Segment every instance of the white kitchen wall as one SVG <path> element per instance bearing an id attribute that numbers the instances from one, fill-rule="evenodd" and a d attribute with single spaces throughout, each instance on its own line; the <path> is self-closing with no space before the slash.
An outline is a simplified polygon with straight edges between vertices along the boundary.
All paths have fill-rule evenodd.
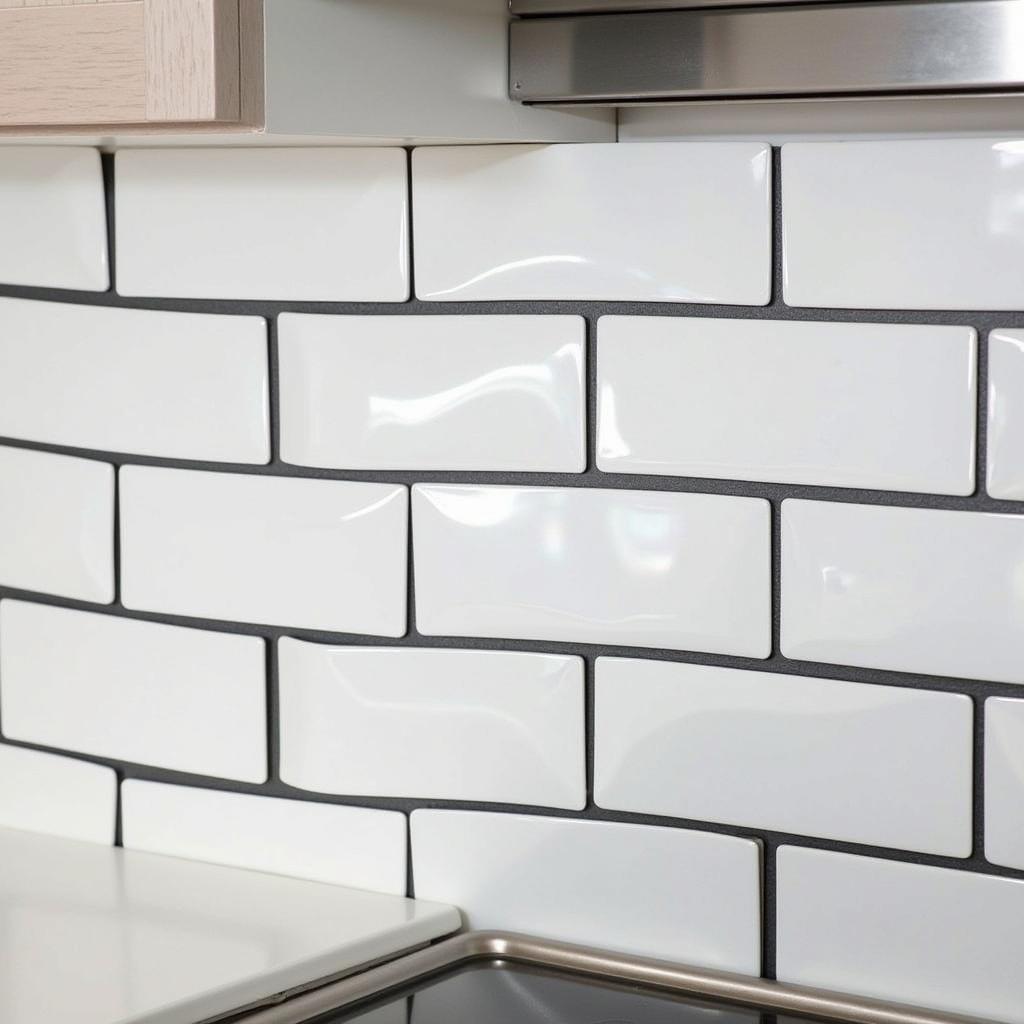
<path id="1" fill-rule="evenodd" d="M 767 143 L 756 141 L 364 150 L 98 155 L 77 149 L 1 150 L 0 330 L 0 824 L 453 902 L 473 926 L 508 928 L 1024 1023 L 1024 976 L 1004 958 L 1019 953 L 1024 877 L 1024 292 L 1024 140 L 999 138 Z"/>

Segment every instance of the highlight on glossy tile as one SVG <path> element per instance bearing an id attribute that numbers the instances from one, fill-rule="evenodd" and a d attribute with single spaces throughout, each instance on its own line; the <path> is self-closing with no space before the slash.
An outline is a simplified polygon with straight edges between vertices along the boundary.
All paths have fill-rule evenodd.
<path id="1" fill-rule="evenodd" d="M 582 317 L 521 315 L 345 316 L 285 313 L 278 319 L 282 404 L 282 458 L 291 464 L 342 469 L 579 472 L 585 468 L 585 323 Z"/>
<path id="2" fill-rule="evenodd" d="M 519 145 L 418 148 L 413 153 L 413 205 L 417 296 L 428 301 L 523 299 L 558 299 L 695 302 L 760 305 L 769 303 L 771 290 L 770 148 L 757 142 L 711 142 L 668 145 L 583 144 L 568 146 Z"/>
<path id="3" fill-rule="evenodd" d="M 769 510 L 766 500 L 712 495 L 599 489 L 417 484 L 413 489 L 414 562 L 417 626 L 424 635 L 483 636 L 697 650 L 762 658 L 770 654 Z"/>

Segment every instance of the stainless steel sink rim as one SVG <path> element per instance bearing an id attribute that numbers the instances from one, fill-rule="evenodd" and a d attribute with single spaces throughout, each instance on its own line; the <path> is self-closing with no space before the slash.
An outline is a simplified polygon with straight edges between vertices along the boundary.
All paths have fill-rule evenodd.
<path id="1" fill-rule="evenodd" d="M 733 973 L 679 965 L 660 960 L 636 957 L 512 933 L 466 931 L 394 960 L 297 995 L 278 1004 L 233 1019 L 238 1024 L 303 1024 L 327 1013 L 345 1010 L 460 966 L 486 961 L 524 964 L 609 981 L 641 985 L 657 991 L 721 1001 L 762 1010 L 820 1017 L 846 1024 L 993 1024 L 982 1018 L 959 1015 L 761 979 Z"/>

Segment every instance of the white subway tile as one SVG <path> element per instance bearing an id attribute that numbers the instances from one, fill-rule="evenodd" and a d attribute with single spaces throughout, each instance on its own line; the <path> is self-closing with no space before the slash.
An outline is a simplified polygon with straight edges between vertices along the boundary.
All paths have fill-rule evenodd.
<path id="1" fill-rule="evenodd" d="M 1024 331 L 1001 329 L 990 332 L 988 338 L 987 491 L 992 497 L 1013 500 L 1024 500 Z"/>
<path id="2" fill-rule="evenodd" d="M 984 850 L 986 859 L 992 863 L 1024 870 L 1024 700 L 990 697 L 985 702 L 984 796 L 985 800 L 984 829 Z"/>
<path id="3" fill-rule="evenodd" d="M 406 894 L 407 829 L 405 815 L 399 812 L 331 805 L 127 779 L 121 786 L 124 846 L 133 849 L 399 895 Z"/>
<path id="4" fill-rule="evenodd" d="M 114 842 L 117 784 L 115 772 L 111 768 L 52 754 L 0 744 L 0 827 L 15 829 L 110 845 Z"/>
<path id="5" fill-rule="evenodd" d="M 746 974 L 760 973 L 760 847 L 754 840 L 672 828 L 495 813 L 417 809 L 411 816 L 414 885 L 417 898 L 455 903 L 461 908 L 471 929 L 499 929 Z"/>
<path id="6" fill-rule="evenodd" d="M 1020 968 L 1020 953 L 1024 939 L 1024 880 L 989 876 L 976 873 L 786 846 L 777 854 L 777 976 L 778 980 L 1021 1024 L 1024 1020 L 1024 973 Z"/>
<path id="7" fill-rule="evenodd" d="M 1024 256 L 1024 231 L 1016 212 L 1024 195 L 1024 141 L 972 139 L 790 143 L 782 148 L 784 291 L 786 304 L 797 306 L 896 309 L 1024 309 L 1024 278 L 1017 270 Z"/>
<path id="8" fill-rule="evenodd" d="M 815 678 L 655 661 L 601 658 L 596 663 L 595 802 L 603 808 L 732 824 L 965 858 L 972 850 L 972 702 L 968 696 Z"/>
<path id="9" fill-rule="evenodd" d="M 0 436 L 78 447 L 162 457 L 264 464 L 270 458 L 266 326 L 262 318 L 71 305 L 0 298 Z"/>
<path id="10" fill-rule="evenodd" d="M 284 638 L 280 642 L 281 778 L 291 785 L 312 791 L 353 795 L 485 801 L 580 809 L 586 804 L 583 673 L 581 658 L 530 653 L 439 649 L 330 647 Z"/>
<path id="11" fill-rule="evenodd" d="M 417 149 L 413 154 L 416 284 L 418 297 L 429 300 L 570 299 L 711 302 L 764 306 L 771 299 L 770 149 L 757 142 L 643 145 L 590 144 L 566 146 L 508 145 Z"/>
<path id="12" fill-rule="evenodd" d="M 114 469 L 106 463 L 9 447 L 0 447 L 0 585 L 55 594 L 92 602 L 108 603 L 114 600 Z"/>
<path id="13" fill-rule="evenodd" d="M 1018 584 L 1024 570 L 1024 518 L 999 514 L 789 500 L 782 504 L 781 650 L 789 658 L 938 675 L 1021 682 L 1024 646 L 1024 592 Z"/>
<path id="14" fill-rule="evenodd" d="M 584 320 L 577 316 L 496 315 L 492 316 L 343 316 L 284 314 L 279 319 L 282 456 L 286 462 L 308 466 L 365 469 L 419 469 L 580 472 L 585 468 Z"/>
<path id="15" fill-rule="evenodd" d="M 10 147 L 0 151 L 0 224 L 4 225 L 0 248 L 0 282 L 7 284 L 105 292 L 109 284 L 104 187 L 99 150 L 87 148 L 55 146 Z"/>
<path id="16" fill-rule="evenodd" d="M 121 150 L 116 157 L 117 290 L 123 295 L 180 296 L 203 298 L 356 301 L 404 301 L 409 294 L 406 154 L 401 148 L 311 148 Z"/>
<path id="17" fill-rule="evenodd" d="M 406 629 L 407 529 L 407 490 L 399 485 L 260 476 L 129 466 L 120 470 L 122 598 L 126 607 L 155 612 L 399 637 Z"/>
<path id="18" fill-rule="evenodd" d="M 203 631 L 5 599 L 0 604 L 0 713 L 6 738 L 159 767 L 257 783 L 266 780 L 265 647 L 260 638 Z"/>
<path id="19" fill-rule="evenodd" d="M 598 323 L 598 468 L 608 472 L 644 473 L 967 495 L 974 492 L 975 377 L 976 335 L 969 327 L 830 323 L 664 317 L 605 316 Z"/>
<path id="20" fill-rule="evenodd" d="M 418 485 L 413 489 L 414 553 L 417 628 L 425 635 L 485 636 L 684 649 L 762 657 L 770 654 L 769 509 L 765 500 L 697 494 L 569 488 Z"/>

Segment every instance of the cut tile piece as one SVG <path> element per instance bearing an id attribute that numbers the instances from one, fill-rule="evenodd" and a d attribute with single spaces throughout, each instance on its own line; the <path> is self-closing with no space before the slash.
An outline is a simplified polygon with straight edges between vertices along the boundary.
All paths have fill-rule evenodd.
<path id="1" fill-rule="evenodd" d="M 266 463 L 270 457 L 266 323 L 261 317 L 81 306 L 0 297 L 0 436 L 82 448 L 172 458 L 244 463 Z"/>
<path id="2" fill-rule="evenodd" d="M 596 661 L 595 802 L 608 809 L 738 825 L 956 857 L 969 857 L 972 849 L 972 701 L 965 695 L 679 663 L 601 657 Z"/>
<path id="3" fill-rule="evenodd" d="M 754 840 L 671 828 L 496 813 L 420 809 L 410 816 L 416 897 L 455 903 L 465 914 L 469 928 L 507 930 L 695 965 L 757 975 L 760 968 L 760 847 Z"/>
<path id="4" fill-rule="evenodd" d="M 1024 190 L 1024 140 L 944 139 L 789 143 L 782 148 L 782 188 L 785 303 L 794 306 L 894 309 L 1013 310 L 1024 308 L 1024 277 L 1017 271 L 1024 257 L 1024 227 L 1017 213 Z"/>
<path id="5" fill-rule="evenodd" d="M 770 650 L 769 535 L 768 502 L 758 499 L 658 492 L 459 485 L 416 485 L 413 490 L 414 546 L 417 627 L 425 635 L 485 636 L 684 649 L 767 657 Z"/>
<path id="6" fill-rule="evenodd" d="M 15 829 L 110 845 L 114 842 L 117 789 L 116 773 L 111 768 L 78 760 L 0 743 L 0 827 Z"/>
<path id="7" fill-rule="evenodd" d="M 416 283 L 418 297 L 429 300 L 571 299 L 703 302 L 764 306 L 771 298 L 770 148 L 756 142 L 664 144 L 597 144 L 542 146 L 520 145 L 421 148 L 413 152 Z"/>
<path id="8" fill-rule="evenodd" d="M 1021 1024 L 1024 1020 L 1024 972 L 1020 971 L 1020 951 L 1024 942 L 1024 880 L 783 845 L 777 854 L 777 977 L 780 981 L 850 992 L 854 994 Z"/>
<path id="9" fill-rule="evenodd" d="M 520 652 L 324 646 L 283 638 L 280 643 L 281 780 L 303 789 L 337 794 L 514 803 L 581 810 L 586 804 L 584 733 L 583 666 L 581 658 Z"/>
<path id="10" fill-rule="evenodd" d="M 585 468 L 584 323 L 582 317 L 511 315 L 477 316 L 350 316 L 283 314 L 278 321 L 281 376 L 282 458 L 289 463 L 327 468 L 579 472 Z"/>
<path id="11" fill-rule="evenodd" d="M 1024 683 L 1024 593 L 1018 583 L 1024 572 L 1024 518 L 1001 514 L 848 504 L 786 499 L 782 513 L 781 650 L 789 658 L 947 676 Z"/>
<path id="12" fill-rule="evenodd" d="M 114 601 L 114 468 L 106 463 L 22 449 L 0 446 L 0 585 L 106 604 Z"/>
<path id="13" fill-rule="evenodd" d="M 261 638 L 211 632 L 11 600 L 0 601 L 0 717 L 6 738 L 164 768 L 259 783 L 267 778 L 265 678 L 265 645 Z"/>
<path id="14" fill-rule="evenodd" d="M 990 697 L 985 702 L 985 764 L 984 771 L 985 825 L 984 850 L 986 859 L 991 863 L 1024 870 L 1024 700 Z"/>
<path id="15" fill-rule="evenodd" d="M 407 489 L 399 485 L 231 474 L 132 466 L 120 470 L 120 500 L 123 603 L 129 608 L 220 619 L 399 637 L 406 631 Z"/>
<path id="16" fill-rule="evenodd" d="M 989 495 L 998 499 L 1024 500 L 1024 331 L 1001 329 L 990 333 L 988 338 L 987 489 Z"/>
<path id="17" fill-rule="evenodd" d="M 319 148 L 216 148 L 121 150 L 116 157 L 117 288 L 122 295 L 172 297 L 346 301 L 404 301 L 409 295 L 406 153 L 401 149 L 323 147 Z"/>
<path id="18" fill-rule="evenodd" d="M 406 894 L 407 818 L 400 812 L 331 805 L 126 779 L 121 788 L 125 848 L 170 855 L 398 895 Z"/>
<path id="19" fill-rule="evenodd" d="M 976 369 L 976 333 L 966 327 L 624 316 L 604 316 L 598 324 L 598 468 L 606 472 L 641 473 L 967 495 L 974 492 Z"/>
<path id="20" fill-rule="evenodd" d="M 0 283 L 4 284 L 104 292 L 109 287 L 105 198 L 100 153 L 94 148 L 54 146 L 4 146 L 0 163 L 0 222 L 3 226 L 3 240 L 0 246 Z"/>

